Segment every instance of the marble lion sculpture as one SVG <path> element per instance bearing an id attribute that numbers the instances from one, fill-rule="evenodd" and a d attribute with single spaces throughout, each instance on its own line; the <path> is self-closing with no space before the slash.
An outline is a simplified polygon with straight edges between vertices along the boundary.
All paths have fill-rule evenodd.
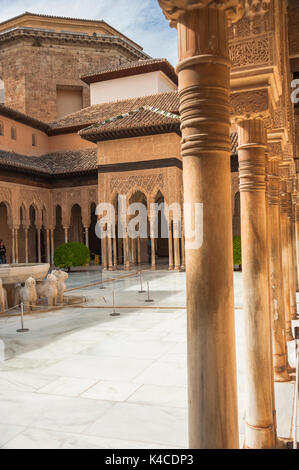
<path id="1" fill-rule="evenodd" d="M 3 312 L 8 309 L 7 295 L 7 291 L 6 290 L 3 286 L 3 283 L 1 277 L 0 279 L 0 312 Z"/>
<path id="2" fill-rule="evenodd" d="M 57 287 L 57 279 L 53 274 L 49 274 L 46 279 L 46 281 L 42 283 L 38 283 L 36 288 L 37 292 L 37 295 L 38 299 L 44 297 L 48 300 L 47 301 L 48 306 L 55 306 L 57 303 L 58 290 Z"/>
<path id="3" fill-rule="evenodd" d="M 67 290 L 65 282 L 68 278 L 69 277 L 67 273 L 63 271 L 59 270 L 55 270 L 51 273 L 56 277 L 57 281 L 57 285 L 58 295 L 57 299 L 59 303 L 63 303 L 63 300 L 64 292 Z"/>
<path id="4" fill-rule="evenodd" d="M 25 285 L 23 287 L 20 285 L 17 286 L 15 292 L 15 305 L 18 305 L 23 302 L 25 311 L 32 310 L 32 307 L 36 306 L 37 302 L 36 283 L 35 279 L 31 277 L 30 277 L 25 281 Z"/>

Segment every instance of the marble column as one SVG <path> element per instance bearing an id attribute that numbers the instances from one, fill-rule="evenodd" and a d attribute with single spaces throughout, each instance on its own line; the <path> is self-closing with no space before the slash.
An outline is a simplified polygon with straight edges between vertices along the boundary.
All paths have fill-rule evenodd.
<path id="1" fill-rule="evenodd" d="M 36 227 L 37 233 L 37 245 L 38 259 L 38 263 L 41 263 L 41 227 L 39 226 Z"/>
<path id="2" fill-rule="evenodd" d="M 273 368 L 269 287 L 269 266 L 267 238 L 266 185 L 266 162 L 265 158 L 266 140 L 266 134 L 262 119 L 249 119 L 238 122 L 239 148 L 238 152 L 240 183 L 241 216 L 242 257 L 243 279 L 245 334 L 246 400 L 246 414 L 245 447 L 253 449 L 272 449 L 276 447 L 275 407 L 273 391 Z"/>
<path id="3" fill-rule="evenodd" d="M 298 196 L 297 194 L 296 207 L 296 230 L 295 228 L 296 236 L 296 248 L 297 266 L 297 278 L 298 280 L 297 291 L 299 291 L 299 203 Z"/>
<path id="4" fill-rule="evenodd" d="M 174 265 L 173 248 L 173 226 L 171 218 L 169 221 L 168 228 L 169 237 L 168 241 L 169 253 L 169 270 L 173 270 L 174 269 Z"/>
<path id="5" fill-rule="evenodd" d="M 54 255 L 55 251 L 54 244 L 54 229 L 52 229 L 54 228 L 50 229 L 51 248 L 51 264 L 54 265 Z"/>
<path id="6" fill-rule="evenodd" d="M 273 350 L 274 378 L 276 382 L 282 382 L 290 380 L 287 370 L 288 364 L 286 342 L 285 319 L 284 292 L 284 285 L 282 261 L 281 222 L 280 224 L 280 188 L 279 165 L 279 158 L 270 156 L 269 161 L 268 188 L 268 226 L 270 265 L 271 311 L 273 330 Z"/>
<path id="7" fill-rule="evenodd" d="M 290 295 L 291 319 L 296 321 L 297 317 L 297 312 L 296 289 L 296 282 L 294 260 L 294 247 L 295 239 L 294 241 L 293 222 L 293 215 L 292 192 L 292 181 L 288 179 L 287 186 L 287 192 L 288 214 L 288 246 L 289 268 Z"/>
<path id="8" fill-rule="evenodd" d="M 141 241 L 140 236 L 138 236 L 137 241 L 137 262 L 140 267 L 141 264 Z"/>
<path id="9" fill-rule="evenodd" d="M 289 242 L 288 219 L 288 207 L 287 184 L 286 172 L 288 171 L 283 164 L 280 167 L 281 184 L 280 191 L 280 201 L 281 223 L 282 256 L 283 275 L 284 291 L 284 307 L 285 311 L 286 333 L 286 341 L 288 342 L 294 340 L 292 332 L 291 324 L 292 318 L 291 319 L 290 288 L 290 280 L 289 276 L 290 272 L 289 265 Z"/>
<path id="10" fill-rule="evenodd" d="M 156 240 L 154 235 L 153 228 L 151 228 L 151 266 L 154 271 L 156 268 L 156 250 L 155 246 Z"/>
<path id="11" fill-rule="evenodd" d="M 297 259 L 297 247 L 296 226 L 296 216 L 297 208 L 296 210 L 297 202 L 297 182 L 296 184 L 297 179 L 296 175 L 295 175 L 292 180 L 292 233 L 292 237 L 293 259 L 294 270 L 295 282 L 295 288 L 297 293 L 299 286 L 298 272 Z"/>
<path id="12" fill-rule="evenodd" d="M 180 241 L 179 226 L 179 222 L 174 222 L 173 228 L 174 236 L 174 269 L 179 272 L 181 263 L 180 262 Z"/>
<path id="13" fill-rule="evenodd" d="M 108 254 L 108 270 L 111 271 L 113 270 L 113 262 L 112 243 L 112 225 L 110 224 L 109 223 L 107 228 L 108 232 L 107 244 Z"/>
<path id="14" fill-rule="evenodd" d="M 185 244 L 184 227 L 183 219 L 182 217 L 181 228 L 181 263 L 181 270 L 184 271 L 185 271 Z"/>
<path id="15" fill-rule="evenodd" d="M 211 2 L 181 2 L 181 9 L 168 7 L 177 3 L 159 0 L 165 14 L 178 29 L 180 62 L 178 66 L 180 109 L 182 137 L 184 200 L 194 210 L 197 204 L 203 205 L 203 243 L 194 243 L 186 237 L 187 326 L 188 366 L 189 445 L 192 449 L 231 449 L 239 447 L 236 369 L 233 280 L 231 182 L 230 163 L 231 150 L 229 105 L 230 83 L 230 65 L 225 14 L 220 8 L 222 2 L 214 2 L 212 7 L 200 7 Z"/>
<path id="16" fill-rule="evenodd" d="M 15 228 L 14 232 L 15 240 L 15 263 L 18 264 L 19 262 L 19 254 L 18 237 L 18 230 L 20 229 L 16 228 Z"/>
<path id="17" fill-rule="evenodd" d="M 89 227 L 85 227 L 84 229 L 85 233 L 85 244 L 88 249 L 89 247 Z"/>
<path id="18" fill-rule="evenodd" d="M 129 242 L 129 238 L 128 234 L 127 227 L 126 228 L 125 236 L 123 241 L 124 251 L 124 269 L 126 270 L 130 270 L 130 257 Z"/>
<path id="19" fill-rule="evenodd" d="M 28 235 L 29 227 L 24 227 L 25 235 L 25 263 L 28 264 L 29 262 L 29 257 L 28 240 Z"/>
<path id="20" fill-rule="evenodd" d="M 47 258 L 47 263 L 51 264 L 51 256 L 50 252 L 51 254 L 50 243 L 50 230 L 48 229 L 46 229 L 46 242 Z"/>
<path id="21" fill-rule="evenodd" d="M 69 241 L 68 234 L 69 236 L 69 227 L 64 227 L 65 239 L 65 243 L 68 243 Z"/>
<path id="22" fill-rule="evenodd" d="M 118 264 L 117 247 L 116 227 L 114 224 L 113 229 L 113 266 L 114 270 L 117 270 Z"/>
<path id="23" fill-rule="evenodd" d="M 15 251 L 15 241 L 14 228 L 11 228 L 11 235 L 12 251 L 12 264 L 15 264 L 16 260 Z"/>

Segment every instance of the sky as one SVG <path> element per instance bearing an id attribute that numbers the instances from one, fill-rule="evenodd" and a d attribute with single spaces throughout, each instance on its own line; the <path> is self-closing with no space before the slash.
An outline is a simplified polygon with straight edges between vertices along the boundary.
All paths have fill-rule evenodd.
<path id="1" fill-rule="evenodd" d="M 177 63 L 177 34 L 175 29 L 171 29 L 160 8 L 157 0 L 46 0 L 0 0 L 0 22 L 20 14 L 26 11 L 37 13 L 59 16 L 64 16 L 76 18 L 95 19 L 102 19 L 137 43 L 144 48 L 144 51 L 152 57 L 161 58 L 166 58 L 175 66 Z"/>

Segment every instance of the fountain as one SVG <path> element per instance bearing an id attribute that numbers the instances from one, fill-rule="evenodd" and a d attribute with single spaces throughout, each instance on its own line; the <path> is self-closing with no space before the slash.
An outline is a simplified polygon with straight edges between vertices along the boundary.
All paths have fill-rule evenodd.
<path id="1" fill-rule="evenodd" d="M 14 306 L 14 295 L 15 285 L 19 283 L 24 283 L 29 277 L 33 277 L 37 281 L 42 281 L 46 276 L 50 268 L 50 264 L 47 263 L 41 264 L 34 263 L 36 264 L 18 264 L 0 265 L 0 277 L 2 280 L 3 284 L 7 291 L 8 300 L 8 304 L 9 308 Z"/>

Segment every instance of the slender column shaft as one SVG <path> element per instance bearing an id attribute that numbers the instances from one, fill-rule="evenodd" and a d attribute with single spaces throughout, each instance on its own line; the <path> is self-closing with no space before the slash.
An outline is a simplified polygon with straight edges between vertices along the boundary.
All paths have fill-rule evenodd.
<path id="1" fill-rule="evenodd" d="M 55 253 L 54 244 L 54 229 L 52 229 L 50 230 L 51 242 L 51 263 L 53 266 L 54 262 L 54 251 Z"/>
<path id="2" fill-rule="evenodd" d="M 151 225 L 151 230 L 150 228 L 151 236 L 151 263 L 152 269 L 156 270 L 156 250 L 155 245 L 156 239 L 155 241 L 154 226 L 154 222 L 152 219 L 150 223 Z"/>
<path id="3" fill-rule="evenodd" d="M 127 228 L 126 230 L 125 237 L 123 242 L 124 244 L 124 269 L 126 270 L 130 270 L 130 261 L 129 244 L 129 240 Z"/>
<path id="4" fill-rule="evenodd" d="M 291 192 L 291 184 L 289 181 L 288 186 L 287 200 L 288 206 L 288 247 L 289 269 L 290 296 L 291 318 L 292 320 L 296 320 L 297 316 L 296 288 L 295 272 L 294 261 L 294 251 L 293 244 L 294 246 L 293 229 L 293 212 Z"/>
<path id="5" fill-rule="evenodd" d="M 15 261 L 17 265 L 19 262 L 19 255 L 18 238 L 18 228 L 16 228 L 15 231 Z"/>
<path id="6" fill-rule="evenodd" d="M 169 238 L 168 242 L 169 252 L 169 270 L 173 270 L 174 269 L 174 265 L 173 248 L 173 229 L 172 220 L 169 220 Z"/>
<path id="7" fill-rule="evenodd" d="M 273 376 L 273 367 L 271 337 L 271 329 L 267 240 L 266 181 L 265 153 L 266 137 L 262 119 L 253 119 L 240 122 L 238 127 L 239 139 L 239 160 L 240 182 L 242 254 L 245 330 L 245 357 L 247 390 L 246 417 L 246 447 L 254 449 L 266 449 L 275 448 L 276 440 L 275 417 L 275 411 L 272 380 Z"/>
<path id="8" fill-rule="evenodd" d="M 183 219 L 182 217 L 181 230 L 181 256 L 182 260 L 181 261 L 181 270 L 185 270 L 185 244 L 184 227 Z"/>
<path id="9" fill-rule="evenodd" d="M 12 250 L 12 262 L 14 265 L 16 261 L 15 252 L 15 239 L 14 228 L 12 228 L 11 231 Z"/>
<path id="10" fill-rule="evenodd" d="M 28 227 L 25 227 L 25 256 L 25 262 L 27 265 L 29 261 L 29 257 L 28 242 L 28 229 L 29 231 Z"/>
<path id="11" fill-rule="evenodd" d="M 85 227 L 85 244 L 88 249 L 89 247 L 89 228 L 87 227 Z"/>
<path id="12" fill-rule="evenodd" d="M 108 238 L 107 242 L 108 246 L 108 268 L 110 271 L 113 270 L 113 262 L 112 245 L 112 225 L 110 224 L 108 224 Z"/>
<path id="13" fill-rule="evenodd" d="M 117 250 L 117 245 L 116 228 L 114 224 L 113 231 L 114 229 L 113 236 L 113 266 L 116 271 L 118 263 Z"/>
<path id="14" fill-rule="evenodd" d="M 268 228 L 270 256 L 270 276 L 271 298 L 271 311 L 273 330 L 273 352 L 274 374 L 275 381 L 281 382 L 290 380 L 287 371 L 288 364 L 287 360 L 286 337 L 285 331 L 284 294 L 283 295 L 284 286 L 282 260 L 281 225 L 280 220 L 280 209 L 279 205 L 280 195 L 280 183 L 278 161 L 276 158 L 272 158 L 269 163 L 270 171 L 268 178 Z"/>
<path id="15" fill-rule="evenodd" d="M 138 265 L 141 265 L 141 241 L 140 236 L 138 236 L 137 241 L 137 261 Z"/>
<path id="16" fill-rule="evenodd" d="M 68 238 L 68 234 L 69 230 L 66 226 L 64 229 L 65 237 L 65 243 L 68 243 L 69 239 Z"/>
<path id="17" fill-rule="evenodd" d="M 50 250 L 51 252 L 50 247 L 50 230 L 48 229 L 46 229 L 46 236 L 47 252 L 47 263 L 50 263 L 51 261 Z"/>
<path id="18" fill-rule="evenodd" d="M 178 222 L 175 222 L 174 225 L 174 258 L 175 270 L 179 270 L 180 268 L 180 245 L 179 230 L 179 226 Z"/>
<path id="19" fill-rule="evenodd" d="M 288 231 L 288 205 L 287 201 L 286 180 L 282 178 L 281 181 L 281 196 L 280 200 L 281 220 L 281 229 L 282 251 L 283 280 L 284 286 L 284 308 L 285 312 L 286 332 L 286 342 L 291 341 L 294 339 L 292 334 L 291 321 L 290 289 L 289 278 L 290 269 L 289 268 Z"/>
<path id="20" fill-rule="evenodd" d="M 38 258 L 38 263 L 41 263 L 41 228 L 39 227 L 37 227 L 37 242 Z"/>
<path id="21" fill-rule="evenodd" d="M 195 215 L 195 204 L 203 208 L 203 224 L 196 224 L 198 231 L 203 227 L 203 242 L 193 243 L 187 237 L 186 244 L 187 320 L 189 429 L 189 444 L 191 448 L 204 449 L 239 448 L 237 401 L 234 312 L 233 285 L 232 230 L 230 155 L 231 151 L 229 106 L 230 66 L 225 16 L 224 12 L 212 7 L 189 10 L 178 21 L 178 27 L 180 62 L 177 69 L 179 76 L 180 113 L 182 124 L 182 146 L 184 193 L 184 202 L 189 204 Z"/>

